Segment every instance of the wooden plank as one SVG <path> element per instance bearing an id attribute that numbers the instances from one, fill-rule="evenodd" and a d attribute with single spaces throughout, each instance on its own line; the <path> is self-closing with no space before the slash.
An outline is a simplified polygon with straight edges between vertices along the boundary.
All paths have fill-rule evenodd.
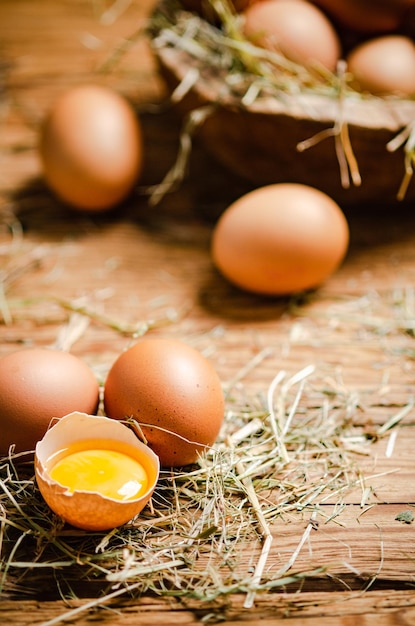
<path id="1" fill-rule="evenodd" d="M 295 563 L 295 568 L 304 571 L 317 567 L 327 566 L 329 575 L 336 581 L 339 588 L 351 584 L 355 589 L 360 583 L 360 589 L 371 582 L 382 581 L 406 581 L 412 584 L 414 580 L 414 565 L 415 547 L 413 541 L 413 525 L 397 521 L 396 516 L 404 511 L 414 509 L 404 505 L 380 505 L 365 509 L 355 505 L 348 505 L 331 523 L 326 521 L 333 512 L 327 507 L 323 507 L 314 519 L 308 519 L 309 529 L 306 518 L 301 522 L 289 518 L 273 524 L 274 547 L 270 557 L 268 574 L 272 571 L 277 571 L 289 562 L 298 547 L 302 546 Z M 300 544 L 307 535 L 306 543 Z"/>
<path id="2" fill-rule="evenodd" d="M 69 623 L 84 626 L 96 622 L 104 624 L 122 624 L 128 626 L 151 626 L 162 623 L 168 626 L 180 623 L 187 624 L 220 623 L 226 626 L 255 625 L 260 621 L 267 626 L 288 622 L 292 626 L 316 626 L 320 623 L 347 626 L 357 623 L 367 626 L 371 626 L 377 623 L 383 626 L 400 626 L 413 623 L 415 615 L 415 594 L 412 590 L 388 591 L 369 591 L 365 593 L 345 592 L 334 592 L 329 596 L 320 592 L 292 594 L 265 594 L 257 597 L 254 609 L 248 610 L 243 607 L 245 596 L 236 594 L 222 602 L 201 606 L 191 601 L 166 601 L 156 598 L 139 598 L 132 600 L 113 601 L 106 606 L 87 609 L 90 600 L 79 601 L 75 600 L 38 603 L 26 600 L 16 603 L 4 601 L 0 603 L 0 618 L 4 624 L 15 624 L 21 626 L 39 626 L 56 619 L 56 623 Z M 73 610 L 80 611 L 65 622 L 63 617 Z"/>
<path id="3" fill-rule="evenodd" d="M 5 258 L 15 270 L 6 290 L 11 322 L 0 327 L 0 356 L 25 344 L 49 345 L 55 341 L 72 316 L 68 304 L 87 307 L 90 323 L 71 348 L 94 368 L 101 382 L 114 358 L 131 340 L 131 326 L 154 317 L 164 324 L 175 311 L 177 318 L 157 331 L 187 340 L 206 354 L 215 365 L 226 388 L 240 401 L 265 404 L 269 384 L 281 369 L 292 375 L 311 363 L 315 366 L 302 397 L 293 423 L 317 413 L 326 402 L 331 413 L 350 418 L 352 433 L 360 437 L 361 454 L 350 453 L 352 478 L 359 478 L 356 486 L 341 492 L 325 490 L 307 505 L 298 497 L 270 527 L 274 538 L 264 574 L 275 577 L 290 564 L 288 572 L 327 567 L 329 571 L 279 592 L 257 594 L 253 609 L 244 608 L 245 595 L 235 594 L 210 604 L 189 598 L 180 600 L 167 597 L 123 598 L 106 603 L 106 608 L 88 608 L 88 602 L 97 603 L 103 587 L 83 584 L 82 600 L 42 601 L 19 598 L 0 602 L 0 624 L 42 624 L 51 619 L 59 621 L 73 608 L 83 609 L 69 621 L 80 626 L 92 622 L 133 625 L 221 622 L 225 624 L 276 624 L 287 619 L 295 626 L 339 623 L 388 626 L 415 622 L 413 523 L 398 522 L 396 515 L 412 508 L 415 501 L 414 472 L 415 414 L 412 408 L 414 371 L 414 320 L 415 214 L 407 210 L 392 215 L 386 207 L 371 214 L 367 206 L 348 213 L 352 243 L 345 264 L 320 290 L 302 299 L 265 299 L 238 292 L 216 274 L 208 253 L 213 221 L 230 202 L 249 187 L 223 170 L 195 143 L 187 180 L 156 207 L 149 207 L 143 187 L 160 182 L 176 156 L 180 123 L 171 110 L 156 114 L 145 112 L 145 106 L 159 100 L 164 92 L 147 44 L 140 41 L 124 58 L 116 73 L 98 77 L 96 69 L 116 46 L 141 23 L 153 0 L 133 2 L 112 26 L 99 23 L 88 0 L 67 3 L 50 0 L 3 0 L 0 4 L 1 55 L 10 65 L 1 94 L 0 265 Z M 146 144 L 145 174 L 131 200 L 111 216 L 89 217 L 67 212 L 43 185 L 36 148 L 38 124 L 60 90 L 77 82 L 98 78 L 132 97 L 140 110 Z M 260 555 L 262 545 L 260 533 L 256 542 L 240 545 L 239 570 L 251 573 Z M 12 240 L 7 222 L 11 206 L 22 223 L 25 236 L 11 258 L 6 254 Z M 372 444 L 363 438 L 375 436 L 379 427 L 409 406 L 399 426 Z M 259 495 L 264 512 L 284 495 L 277 487 L 270 493 Z M 45 574 L 42 583 L 56 598 L 56 584 L 51 574 Z M 211 555 L 202 553 L 196 567 L 203 572 Z M 115 330 L 106 320 L 119 324 Z"/>
<path id="4" fill-rule="evenodd" d="M 399 413 L 412 398 L 412 361 L 385 354 L 383 339 L 370 335 L 368 342 L 345 344 L 351 332 L 347 324 L 342 327 L 343 342 L 336 346 L 333 335 L 341 332 L 312 320 L 314 303 L 304 308 L 302 317 L 261 324 L 233 322 L 206 316 L 202 307 L 195 299 L 193 272 L 202 282 L 212 271 L 205 247 L 210 228 L 200 223 L 189 231 L 193 236 L 192 245 L 182 229 L 178 240 L 163 224 L 157 231 L 147 231 L 123 221 L 111 223 L 111 228 L 79 217 L 67 223 L 64 212 L 55 221 L 47 214 L 28 215 L 25 221 L 29 247 L 15 261 L 17 270 L 34 258 L 39 260 L 28 267 L 11 286 L 8 293 L 10 312 L 15 321 L 2 328 L 1 354 L 14 350 L 22 341 L 49 344 L 54 342 L 69 318 L 70 312 L 55 302 L 57 298 L 67 302 L 80 303 L 92 314 L 131 326 L 152 318 L 164 320 L 172 310 L 179 314 L 178 320 L 162 328 L 161 332 L 186 339 L 207 353 L 216 366 L 226 388 L 233 379 L 235 390 L 242 384 L 247 398 L 266 392 L 275 375 L 282 369 L 292 374 L 307 365 L 316 364 L 316 370 L 298 413 L 298 422 L 311 411 L 317 411 L 331 394 L 333 406 L 349 406 L 350 418 L 363 428 L 355 434 L 375 434 L 378 426 Z M 374 447 L 361 443 L 366 456 L 356 457 L 356 463 L 367 476 L 380 476 L 369 480 L 379 500 L 389 502 L 414 501 L 413 480 L 413 431 L 405 426 L 399 430 L 394 448 L 390 449 L 389 433 Z M 92 316 L 90 324 L 73 346 L 73 350 L 94 366 L 102 379 L 116 356 L 131 340 Z M 246 374 L 240 377 L 243 368 L 267 347 L 272 351 Z M 324 292 L 316 298 L 318 307 L 330 305 L 331 299 Z M 409 425 L 415 420 L 412 408 L 401 423 Z M 353 502 L 360 502 L 363 493 L 360 487 L 353 497 Z M 375 367 L 385 358 L 387 373 Z M 405 335 L 408 349 L 414 339 Z M 156 264 L 147 265 L 148 258 L 157 260 Z M 290 333 L 303 339 L 287 338 Z M 387 340 L 394 346 L 395 335 Z M 83 276 L 80 290 L 79 274 Z"/>

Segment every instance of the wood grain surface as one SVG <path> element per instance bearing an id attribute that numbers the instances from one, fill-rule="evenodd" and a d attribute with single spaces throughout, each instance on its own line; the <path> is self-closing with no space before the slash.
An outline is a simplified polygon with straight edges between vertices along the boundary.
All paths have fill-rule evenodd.
<path id="1" fill-rule="evenodd" d="M 298 552 L 296 568 L 309 570 L 330 563 L 330 576 L 313 576 L 301 586 L 257 595 L 253 608 L 246 610 L 242 593 L 209 604 L 165 597 L 115 598 L 97 607 L 92 586 L 78 599 L 33 599 L 8 592 L 0 601 L 0 623 L 6 625 L 90 624 L 94 623 L 142 626 L 153 624 L 278 624 L 284 620 L 293 625 L 354 624 L 387 626 L 415 623 L 415 547 L 413 523 L 399 522 L 399 514 L 414 507 L 415 493 L 414 329 L 415 325 L 415 215 L 410 207 L 355 207 L 347 212 L 351 234 L 351 246 L 344 264 L 318 291 L 300 299 L 266 299 L 239 292 L 224 281 L 213 268 L 208 249 L 213 223 L 227 205 L 251 187 L 213 162 L 196 139 L 185 181 L 154 207 L 148 204 L 148 187 L 158 184 L 176 159 L 181 121 L 166 103 L 166 91 L 146 38 L 137 38 L 110 70 L 102 71 L 113 56 L 140 27 L 154 4 L 153 0 L 128 1 L 116 17 L 103 10 L 123 4 L 87 0 L 1 0 L 0 11 L 0 265 L 8 308 L 3 305 L 0 329 L 0 356 L 22 345 L 52 345 L 61 339 L 71 313 L 87 313 L 88 325 L 72 345 L 72 351 L 92 366 L 102 380 L 116 356 L 149 319 L 158 326 L 156 332 L 185 339 L 210 357 L 227 389 L 247 389 L 251 395 L 265 394 L 276 373 L 282 369 L 291 374 L 313 364 L 315 386 L 349 399 L 352 420 L 367 436 L 382 432 L 354 461 L 362 478 L 344 497 L 340 513 L 336 497 L 322 501 L 318 519 L 310 519 L 310 511 L 292 512 L 272 524 L 273 543 L 267 566 L 277 573 L 297 550 L 309 525 L 307 540 Z M 108 84 L 131 99 L 143 124 L 146 166 L 133 196 L 114 212 L 102 217 L 71 212 L 54 198 L 44 184 L 37 151 L 38 126 L 59 93 L 69 86 L 90 81 Z M 24 232 L 17 254 L 9 255 L 14 215 Z M 245 567 L 257 558 L 262 545 L 240 545 Z M 394 435 L 379 427 L 403 413 Z"/>

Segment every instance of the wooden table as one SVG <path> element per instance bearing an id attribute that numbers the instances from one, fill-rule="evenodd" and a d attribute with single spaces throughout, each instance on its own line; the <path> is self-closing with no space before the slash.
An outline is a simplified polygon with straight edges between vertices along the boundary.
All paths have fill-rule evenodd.
<path id="1" fill-rule="evenodd" d="M 285 619 L 294 626 L 356 623 L 380 626 L 415 623 L 415 551 L 413 523 L 401 515 L 412 511 L 415 500 L 415 474 L 414 345 L 415 216 L 410 206 L 397 209 L 357 207 L 347 212 L 351 233 L 350 251 L 342 267 L 317 292 L 304 299 L 264 299 L 239 292 L 226 283 L 213 268 L 208 247 L 215 219 L 231 201 L 249 189 L 247 184 L 221 169 L 196 142 L 185 181 L 155 206 L 149 206 L 145 189 L 160 182 L 173 163 L 178 148 L 179 122 L 172 110 L 154 107 L 167 96 L 146 38 L 138 39 L 108 73 L 101 71 L 110 57 L 141 26 L 153 3 L 149 0 L 127 3 L 118 16 L 103 12 L 104 2 L 83 0 L 3 0 L 0 5 L 0 270 L 4 277 L 0 332 L 0 356 L 23 345 L 53 345 L 58 339 L 94 368 L 101 380 L 112 362 L 146 320 L 156 320 L 155 332 L 176 337 L 191 343 L 211 358 L 226 388 L 255 397 L 264 396 L 278 371 L 294 374 L 310 366 L 312 385 L 347 401 L 351 420 L 367 445 L 353 457 L 361 481 L 343 495 L 341 512 L 332 519 L 335 498 L 320 504 L 317 516 L 308 508 L 274 520 L 270 526 L 273 542 L 266 566 L 272 572 L 291 564 L 286 573 L 309 571 L 302 584 L 289 584 L 257 594 L 251 607 L 246 607 L 246 593 L 238 589 L 209 603 L 187 595 L 147 594 L 137 597 L 121 593 L 99 605 L 95 586 L 84 585 L 82 596 L 60 598 L 53 572 L 45 573 L 42 591 L 28 593 L 5 582 L 0 606 L 0 621 L 3 625 L 65 623 L 81 625 L 92 623 L 144 625 L 185 623 L 276 624 Z M 142 122 L 146 151 L 145 168 L 138 187 L 129 202 L 108 215 L 92 216 L 75 213 L 62 206 L 45 188 L 37 152 L 38 126 L 57 95 L 69 86 L 93 80 L 112 86 L 134 101 Z M 242 554 L 239 567 L 251 571 L 264 540 L 260 532 L 254 547 Z M 68 324 L 78 320 L 74 335 L 68 335 Z M 396 418 L 397 424 L 382 430 L 382 425 Z"/>

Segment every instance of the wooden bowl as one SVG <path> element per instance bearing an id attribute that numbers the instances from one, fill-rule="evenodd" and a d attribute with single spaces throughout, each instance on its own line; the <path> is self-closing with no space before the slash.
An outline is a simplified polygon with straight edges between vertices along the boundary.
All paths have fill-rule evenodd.
<path id="1" fill-rule="evenodd" d="M 364 96 L 350 91 L 343 99 L 305 90 L 295 94 L 283 93 L 278 97 L 271 95 L 259 97 L 249 104 L 244 104 L 241 98 L 224 88 L 225 82 L 223 73 L 216 67 L 203 63 L 188 51 L 154 37 L 153 48 L 163 76 L 171 93 L 193 75 L 197 77 L 189 90 L 176 103 L 177 110 L 183 118 L 198 109 L 205 112 L 204 121 L 198 125 L 196 135 L 211 154 L 224 166 L 256 187 L 281 182 L 298 182 L 319 188 L 342 205 L 407 203 L 415 200 L 415 180 L 409 180 L 405 193 L 398 199 L 405 173 L 405 142 L 399 143 L 396 138 L 415 121 L 415 100 Z M 350 142 L 351 151 L 347 149 L 347 135 Z"/>

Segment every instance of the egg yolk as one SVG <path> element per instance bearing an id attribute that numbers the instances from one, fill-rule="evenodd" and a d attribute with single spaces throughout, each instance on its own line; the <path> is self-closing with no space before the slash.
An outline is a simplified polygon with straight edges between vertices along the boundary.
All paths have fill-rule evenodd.
<path id="1" fill-rule="evenodd" d="M 68 488 L 70 492 L 79 491 L 94 492 L 110 498 L 121 501 L 133 500 L 146 491 L 148 484 L 148 474 L 141 463 L 123 452 L 105 449 L 96 449 L 78 450 L 71 452 L 69 448 L 66 454 L 55 463 L 50 471 L 50 477 L 60 484 Z"/>

